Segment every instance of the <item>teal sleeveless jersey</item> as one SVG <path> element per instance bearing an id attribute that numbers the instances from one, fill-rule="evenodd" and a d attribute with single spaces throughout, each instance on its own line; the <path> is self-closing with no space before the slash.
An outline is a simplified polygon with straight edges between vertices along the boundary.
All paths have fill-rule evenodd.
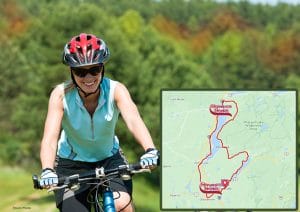
<path id="1" fill-rule="evenodd" d="M 119 148 L 119 143 L 118 139 L 115 135 L 115 127 L 120 113 L 114 101 L 114 92 L 117 82 L 104 77 L 100 87 L 101 91 L 98 101 L 98 105 L 93 115 L 91 116 L 84 106 L 77 89 L 75 88 L 65 93 L 63 100 L 64 113 L 62 123 L 62 130 L 58 144 L 58 148 L 57 153 L 59 157 L 79 161 L 94 162 L 102 160 L 115 154 Z"/>

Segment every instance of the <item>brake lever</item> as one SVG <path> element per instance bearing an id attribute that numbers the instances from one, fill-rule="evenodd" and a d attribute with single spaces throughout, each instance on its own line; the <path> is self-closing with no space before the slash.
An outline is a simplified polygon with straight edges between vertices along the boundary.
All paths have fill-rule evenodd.
<path id="1" fill-rule="evenodd" d="M 75 184 L 70 187 L 69 185 L 55 186 L 52 187 L 47 190 L 48 194 L 49 193 L 53 191 L 58 190 L 65 188 L 69 188 L 69 189 L 74 191 L 79 189 L 80 187 L 80 185 L 79 184 Z"/>
<path id="2" fill-rule="evenodd" d="M 51 187 L 48 189 L 47 190 L 48 194 L 49 193 L 53 191 L 68 187 L 67 185 L 64 185 L 60 186 L 55 186 Z"/>
<path id="3" fill-rule="evenodd" d="M 80 174 L 74 174 L 76 175 L 72 175 L 66 178 L 64 177 L 59 178 L 59 185 L 60 183 L 64 183 L 63 185 L 59 186 L 54 186 L 49 188 L 48 191 L 49 192 L 50 192 L 61 189 L 69 187 L 67 188 L 70 188 L 72 190 L 78 190 L 80 186 L 78 183 L 79 175 Z"/>
<path id="4" fill-rule="evenodd" d="M 146 172 L 151 173 L 151 169 L 145 168 L 144 169 L 134 170 L 130 172 L 133 174 Z"/>

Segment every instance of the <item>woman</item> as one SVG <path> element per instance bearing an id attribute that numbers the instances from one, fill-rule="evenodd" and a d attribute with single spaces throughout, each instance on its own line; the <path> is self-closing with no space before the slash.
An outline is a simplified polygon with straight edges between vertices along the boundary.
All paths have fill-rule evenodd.
<path id="1" fill-rule="evenodd" d="M 72 38 L 65 46 L 63 54 L 63 63 L 69 66 L 72 81 L 68 83 L 64 83 L 56 87 L 52 92 L 49 101 L 48 110 L 41 147 L 40 155 L 42 167 L 42 171 L 40 183 L 42 187 L 48 188 L 58 183 L 58 179 L 57 175 L 72 175 L 99 167 L 110 168 L 116 167 L 127 162 L 119 147 L 119 142 L 114 133 L 119 113 L 121 114 L 129 130 L 137 141 L 145 151 L 140 160 L 141 165 L 144 167 L 154 168 L 157 164 L 159 158 L 159 154 L 154 145 L 150 134 L 140 116 L 136 106 L 132 100 L 126 87 L 121 83 L 104 77 L 104 63 L 109 59 L 109 51 L 104 41 L 94 35 L 82 33 Z M 91 188 L 88 186 L 84 186 L 75 192 L 67 189 L 64 191 L 59 191 L 55 193 L 57 207 L 62 211 L 90 211 L 91 206 L 87 200 Z M 133 206 L 131 201 L 132 187 L 132 180 L 124 181 L 118 178 L 117 182 L 112 182 L 111 185 L 115 197 L 120 195 L 120 198 L 115 199 L 116 209 L 124 211 L 133 211 Z"/>

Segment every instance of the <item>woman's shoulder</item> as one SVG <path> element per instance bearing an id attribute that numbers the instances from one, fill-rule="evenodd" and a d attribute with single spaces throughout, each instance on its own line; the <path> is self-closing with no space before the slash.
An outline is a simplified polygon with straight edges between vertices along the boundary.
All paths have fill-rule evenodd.
<path id="1" fill-rule="evenodd" d="M 112 79 L 110 78 L 104 77 L 101 84 L 102 89 L 106 90 L 110 92 L 114 92 L 115 88 L 119 85 L 117 84 L 120 84 L 120 82 Z"/>
<path id="2" fill-rule="evenodd" d="M 122 82 L 117 82 L 115 86 L 115 92 L 114 96 L 115 100 L 121 99 L 123 98 L 120 98 L 125 96 L 129 97 L 130 95 L 129 91 L 125 84 L 121 83 Z"/>
<path id="3" fill-rule="evenodd" d="M 65 87 L 64 83 L 62 83 L 58 85 L 54 87 L 54 88 L 51 93 L 51 98 L 59 99 L 63 99 L 65 92 Z"/>
<path id="4" fill-rule="evenodd" d="M 119 82 L 115 80 L 108 77 L 104 77 L 102 81 L 102 83 L 109 85 L 112 84 L 117 83 Z"/>
<path id="5" fill-rule="evenodd" d="M 49 99 L 49 107 L 54 108 L 56 108 L 60 110 L 61 109 L 63 109 L 63 102 L 64 92 L 64 88 L 62 84 L 61 85 L 57 85 L 52 91 Z"/>

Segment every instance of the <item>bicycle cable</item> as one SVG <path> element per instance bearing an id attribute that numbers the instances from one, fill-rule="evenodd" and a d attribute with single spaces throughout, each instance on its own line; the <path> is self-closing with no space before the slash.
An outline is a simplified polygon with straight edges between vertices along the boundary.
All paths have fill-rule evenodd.
<path id="1" fill-rule="evenodd" d="M 123 211 L 125 209 L 129 206 L 132 201 L 132 196 L 133 195 L 129 194 L 129 198 L 130 198 L 128 203 L 122 208 L 117 212 L 119 212 Z M 117 199 L 121 197 L 121 193 L 118 191 L 114 191 L 117 192 L 119 196 L 116 198 L 114 199 Z M 113 180 L 110 181 L 114 181 L 113 182 L 118 184 L 122 186 L 123 186 L 121 183 Z"/>
<path id="2" fill-rule="evenodd" d="M 103 211 L 102 209 L 103 203 L 103 201 L 99 199 L 99 193 L 101 193 L 100 189 L 102 189 L 101 186 L 104 187 L 110 187 L 105 185 L 106 182 L 113 182 L 122 186 L 124 185 L 119 182 L 112 179 L 114 178 L 110 179 L 108 179 L 102 182 L 88 183 L 91 185 L 95 185 L 89 192 L 87 198 L 87 202 L 91 204 L 97 205 L 97 207 L 95 209 L 98 211 L 99 209 L 102 210 L 98 212 L 104 212 Z M 129 194 L 129 198 L 130 198 L 127 204 L 122 208 L 117 212 L 119 212 L 123 211 L 125 209 L 129 206 L 132 201 L 132 195 Z M 111 191 L 118 194 L 118 196 L 113 198 L 115 200 L 120 198 L 121 197 L 121 193 L 118 191 Z"/>

